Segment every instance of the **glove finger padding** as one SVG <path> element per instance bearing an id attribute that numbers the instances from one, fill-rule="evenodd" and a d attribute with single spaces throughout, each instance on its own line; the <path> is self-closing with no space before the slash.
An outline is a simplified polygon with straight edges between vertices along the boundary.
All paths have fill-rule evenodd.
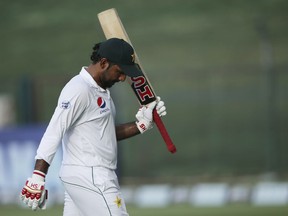
<path id="1" fill-rule="evenodd" d="M 46 196 L 47 190 L 42 191 L 41 193 L 37 193 L 35 198 L 32 201 L 32 205 L 31 207 L 33 211 L 34 209 L 34 211 L 38 209 L 38 208 L 42 209 L 46 209 Z"/>
<path id="2" fill-rule="evenodd" d="M 165 104 L 161 99 L 161 97 L 157 96 L 156 99 L 157 102 L 156 107 L 157 114 L 161 117 L 166 115 L 167 113 Z"/>
<path id="3" fill-rule="evenodd" d="M 165 104 L 163 101 L 159 101 L 156 106 L 156 110 L 159 116 L 161 117 L 166 115 L 167 113 L 166 109 Z"/>
<path id="4" fill-rule="evenodd" d="M 32 178 L 28 178 L 27 182 L 22 191 L 21 198 L 25 204 L 33 210 L 37 210 L 38 207 L 42 206 L 45 201 L 46 194 L 46 190 L 44 188 L 44 182 L 34 182 L 30 179 Z"/>
<path id="5" fill-rule="evenodd" d="M 25 185 L 22 190 L 20 197 L 24 204 L 25 204 L 33 210 L 37 210 L 38 208 L 45 209 L 46 205 L 45 206 L 47 195 L 47 190 L 45 190 L 45 173 L 43 173 L 39 171 L 34 171 L 32 178 L 28 178 Z"/>

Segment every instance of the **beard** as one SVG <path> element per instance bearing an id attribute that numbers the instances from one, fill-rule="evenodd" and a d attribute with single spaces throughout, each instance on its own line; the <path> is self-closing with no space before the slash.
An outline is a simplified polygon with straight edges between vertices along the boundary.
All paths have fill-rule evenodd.
<path id="1" fill-rule="evenodd" d="M 106 88 L 110 88 L 116 83 L 113 81 L 105 81 L 104 86 L 105 84 Z"/>
<path id="2" fill-rule="evenodd" d="M 100 77 L 101 83 L 101 87 L 105 89 L 107 88 L 111 88 L 115 83 L 119 81 L 120 80 L 111 80 L 113 79 L 109 78 L 109 75 L 110 77 L 108 69 L 102 74 L 104 75 Z"/>

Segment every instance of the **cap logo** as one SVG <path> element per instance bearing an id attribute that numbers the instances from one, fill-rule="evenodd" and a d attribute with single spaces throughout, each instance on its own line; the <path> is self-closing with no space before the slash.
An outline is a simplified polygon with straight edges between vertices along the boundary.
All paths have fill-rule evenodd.
<path id="1" fill-rule="evenodd" d="M 131 56 L 132 57 L 132 61 L 134 64 L 135 60 L 135 54 L 134 52 Z"/>

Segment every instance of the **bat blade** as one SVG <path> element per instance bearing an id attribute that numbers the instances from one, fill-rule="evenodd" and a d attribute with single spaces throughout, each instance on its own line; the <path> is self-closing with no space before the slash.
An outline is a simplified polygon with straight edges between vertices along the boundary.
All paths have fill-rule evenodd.
<path id="1" fill-rule="evenodd" d="M 120 38 L 125 40 L 131 44 L 131 42 L 127 33 L 126 30 L 122 30 L 124 29 L 124 27 L 117 12 L 115 8 L 111 8 L 111 9 L 106 10 L 98 14 L 98 18 L 101 26 L 105 35 L 106 39 L 109 39 L 115 37 Z"/>
<path id="2" fill-rule="evenodd" d="M 139 60 L 139 58 L 126 31 L 120 18 L 115 8 L 111 8 L 102 12 L 98 14 L 98 18 L 106 39 L 115 38 L 119 38 L 124 40 L 130 44 L 134 49 L 135 59 L 135 63 L 137 63 L 141 70 L 143 74 L 142 76 L 130 78 L 127 79 L 137 97 L 140 104 L 145 105 L 150 103 L 156 100 L 156 95 Z M 167 148 L 171 153 L 176 153 L 176 148 L 171 139 L 161 119 L 154 108 L 153 115 L 154 121 L 158 128 L 160 133 L 165 141 Z"/>

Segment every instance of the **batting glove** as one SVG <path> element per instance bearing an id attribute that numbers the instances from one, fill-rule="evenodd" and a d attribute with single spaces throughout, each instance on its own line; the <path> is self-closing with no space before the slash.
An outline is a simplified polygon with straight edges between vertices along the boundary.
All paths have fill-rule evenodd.
<path id="1" fill-rule="evenodd" d="M 46 174 L 40 171 L 36 170 L 34 170 L 32 177 L 27 179 L 26 183 L 22 190 L 20 197 L 20 198 L 24 204 L 25 204 L 33 210 L 37 210 L 38 208 L 42 209 L 46 209 L 47 190 L 45 190 L 45 178 Z"/>
<path id="2" fill-rule="evenodd" d="M 159 116 L 161 117 L 166 115 L 167 113 L 166 109 L 165 104 L 162 100 L 161 102 L 161 99 L 158 95 L 156 101 L 157 101 L 156 110 Z"/>
<path id="3" fill-rule="evenodd" d="M 157 102 L 155 101 L 154 101 L 149 104 L 140 108 L 136 115 L 136 119 L 137 119 L 136 123 L 137 127 L 141 133 L 143 133 L 148 130 L 152 128 L 153 126 L 153 113 L 152 115 L 153 110 L 155 107 Z"/>

